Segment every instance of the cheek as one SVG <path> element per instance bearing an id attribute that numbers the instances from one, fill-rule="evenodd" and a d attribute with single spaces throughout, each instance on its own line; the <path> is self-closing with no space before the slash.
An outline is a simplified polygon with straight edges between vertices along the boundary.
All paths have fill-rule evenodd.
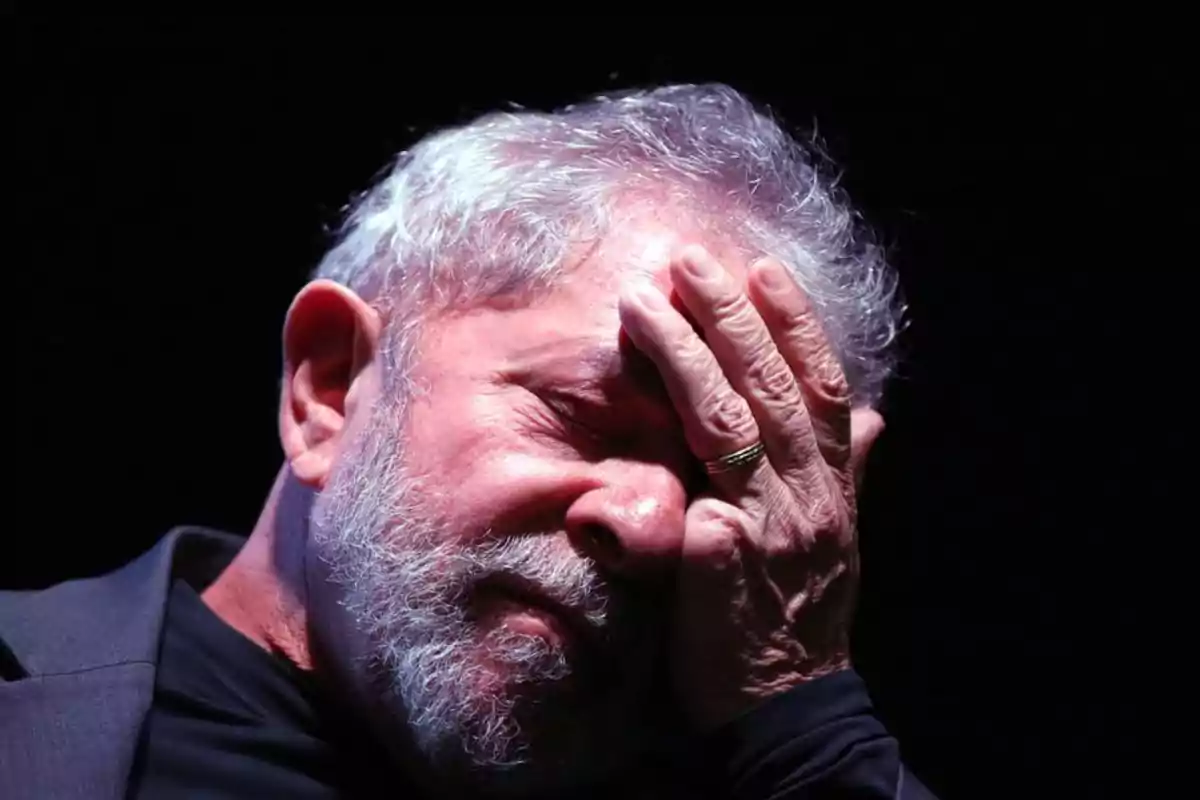
<path id="1" fill-rule="evenodd" d="M 451 404 L 429 404 L 414 410 L 408 462 L 429 490 L 430 509 L 442 523 L 470 538 L 489 531 L 534 531 L 561 527 L 563 514 L 572 499 L 596 481 L 580 471 L 578 461 L 556 455 L 529 428 L 528 422 L 502 397 L 484 395 Z"/>
<path id="2" fill-rule="evenodd" d="M 454 506 L 460 506 L 480 492 L 502 484 L 504 474 L 514 469 L 512 461 L 520 459 L 521 438 L 514 433 L 512 422 L 501 405 L 492 398 L 472 396 L 464 389 L 450 395 L 456 398 L 449 401 L 424 401 L 413 407 L 406 432 L 405 462 L 414 476 L 425 481 L 431 490 L 450 499 Z"/>
<path id="3" fill-rule="evenodd" d="M 493 396 L 479 394 L 479 388 L 465 381 L 442 380 L 432 385 L 427 393 L 419 396 L 413 400 L 404 434 L 407 448 L 416 461 L 442 467 L 487 449 L 500 418 L 498 404 Z"/>

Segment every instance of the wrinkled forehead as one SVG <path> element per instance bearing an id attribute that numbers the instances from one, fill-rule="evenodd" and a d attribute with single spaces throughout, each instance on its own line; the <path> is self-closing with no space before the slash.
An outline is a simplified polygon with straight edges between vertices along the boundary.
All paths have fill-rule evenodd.
<path id="1" fill-rule="evenodd" d="M 669 268 L 671 262 L 687 245 L 703 245 L 739 280 L 745 280 L 749 254 L 713 225 L 706 225 L 681 213 L 647 213 L 632 216 L 613 228 L 605 237 L 588 248 L 576 250 L 572 272 L 592 283 L 615 299 L 625 287 L 634 282 L 650 282 L 669 295 L 672 285 Z"/>

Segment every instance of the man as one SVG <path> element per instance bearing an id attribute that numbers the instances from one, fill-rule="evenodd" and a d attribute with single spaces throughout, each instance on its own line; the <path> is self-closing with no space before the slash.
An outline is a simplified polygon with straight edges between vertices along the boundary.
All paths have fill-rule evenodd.
<path id="1" fill-rule="evenodd" d="M 423 140 L 352 210 L 341 238 L 286 314 L 279 430 L 286 461 L 248 541 L 198 529 L 176 529 L 148 555 L 113 574 L 1 599 L 0 630 L 6 656 L 0 695 L 0 773 L 5 797 L 530 796 L 927 797 L 902 764 L 850 664 L 848 632 L 857 579 L 855 490 L 867 452 L 883 425 L 876 411 L 901 313 L 893 274 L 803 148 L 728 86 L 680 86 L 601 99 L 553 114 L 497 114 Z"/>

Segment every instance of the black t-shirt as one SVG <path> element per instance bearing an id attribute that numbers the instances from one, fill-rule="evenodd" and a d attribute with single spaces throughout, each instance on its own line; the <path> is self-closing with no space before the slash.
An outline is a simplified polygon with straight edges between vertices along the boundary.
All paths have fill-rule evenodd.
<path id="1" fill-rule="evenodd" d="M 134 798 L 295 798 L 301 800 L 363 796 L 365 787 L 388 787 L 391 797 L 417 796 L 396 785 L 395 776 L 372 775 L 371 748 L 358 741 L 347 747 L 345 730 L 335 730 L 321 709 L 326 705 L 308 675 L 283 658 L 267 652 L 222 621 L 184 580 L 175 580 L 171 590 L 160 653 L 153 704 L 143 729 L 142 745 L 129 797 Z"/>
<path id="2" fill-rule="evenodd" d="M 337 723 L 336 703 L 326 702 L 309 676 L 281 657 L 265 651 L 218 618 L 186 582 L 177 579 L 170 593 L 153 701 L 130 785 L 129 798 L 325 798 L 366 797 L 417 798 L 421 794 L 399 774 L 383 772 L 388 762 L 379 747 L 350 726 Z M 728 797 L 749 800 L 819 797 L 931 797 L 915 779 L 903 772 L 897 744 L 875 717 L 862 680 L 849 671 L 816 680 L 775 698 L 702 741 L 681 743 L 666 761 L 672 792 L 658 792 L 661 768 L 646 782 L 635 780 L 616 795 L 627 800 L 644 796 Z"/>

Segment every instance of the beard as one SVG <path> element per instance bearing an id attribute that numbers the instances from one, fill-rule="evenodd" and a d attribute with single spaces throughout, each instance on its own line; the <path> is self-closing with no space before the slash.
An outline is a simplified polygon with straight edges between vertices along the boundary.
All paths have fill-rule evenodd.
<path id="1" fill-rule="evenodd" d="M 566 546 L 564 537 L 548 531 L 502 536 L 489 529 L 463 531 L 434 510 L 453 500 L 431 485 L 431 477 L 410 475 L 402 449 L 402 408 L 380 404 L 315 501 L 310 525 L 313 545 L 339 592 L 343 623 L 351 625 L 361 650 L 347 670 L 358 687 L 393 724 L 399 721 L 420 762 L 436 778 L 504 794 L 554 790 L 616 776 L 663 737 L 669 724 L 665 707 L 657 705 L 649 666 L 657 642 L 654 604 L 633 586 L 618 590 L 601 576 L 594 561 Z M 505 626 L 503 617 L 479 612 L 488 585 L 516 581 L 572 611 L 591 648 Z"/>

